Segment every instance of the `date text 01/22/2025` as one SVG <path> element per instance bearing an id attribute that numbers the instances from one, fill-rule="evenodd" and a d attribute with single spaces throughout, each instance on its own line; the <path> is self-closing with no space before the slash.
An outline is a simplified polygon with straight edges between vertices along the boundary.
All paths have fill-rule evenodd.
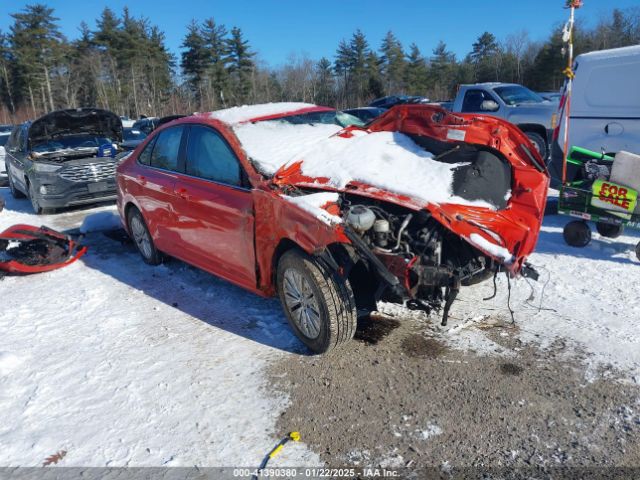
<path id="1" fill-rule="evenodd" d="M 304 468 L 300 469 L 283 467 L 284 468 L 274 468 L 254 469 L 240 468 L 232 470 L 234 478 L 336 478 L 352 478 L 356 477 L 363 478 L 398 478 L 399 474 L 397 471 L 383 468 L 363 468 L 359 469 L 351 468 Z"/>

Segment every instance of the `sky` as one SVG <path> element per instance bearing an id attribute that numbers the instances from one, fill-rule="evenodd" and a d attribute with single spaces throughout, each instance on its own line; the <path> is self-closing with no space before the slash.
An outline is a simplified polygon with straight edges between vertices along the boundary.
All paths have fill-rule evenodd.
<path id="1" fill-rule="evenodd" d="M 291 54 L 306 54 L 315 59 L 325 56 L 332 60 L 339 41 L 349 38 L 358 27 L 364 32 L 372 47 L 378 50 L 382 37 L 391 29 L 405 46 L 414 42 L 427 57 L 441 39 L 460 59 L 469 52 L 474 41 L 485 30 L 494 33 L 500 40 L 510 34 L 526 30 L 533 41 L 546 39 L 553 27 L 566 21 L 568 14 L 564 7 L 564 0 L 461 0 L 457 2 L 442 0 L 383 0 L 324 0 L 320 1 L 268 0 L 237 0 L 233 1 L 203 0 L 39 0 L 56 10 L 62 32 L 70 39 L 77 38 L 80 21 L 86 21 L 92 29 L 101 11 L 107 6 L 120 13 L 126 5 L 134 16 L 145 16 L 165 32 L 168 48 L 179 57 L 180 47 L 188 24 L 192 19 L 201 20 L 211 17 L 229 28 L 239 26 L 261 60 L 274 67 L 285 63 Z M 577 17 L 593 26 L 601 16 L 608 16 L 613 7 L 623 8 L 640 6 L 639 0 L 585 0 L 583 8 L 578 11 Z M 9 14 L 20 10 L 36 0 L 0 0 L 0 30 L 7 32 L 12 20 Z"/>

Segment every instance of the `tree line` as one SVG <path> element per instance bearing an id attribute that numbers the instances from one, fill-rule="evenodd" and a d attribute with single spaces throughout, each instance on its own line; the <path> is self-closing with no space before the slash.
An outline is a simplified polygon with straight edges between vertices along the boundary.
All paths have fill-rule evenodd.
<path id="1" fill-rule="evenodd" d="M 524 29 L 498 40 L 490 31 L 481 33 L 464 58 L 458 58 L 442 40 L 426 54 L 415 44 L 403 45 L 391 30 L 376 49 L 360 29 L 340 42 L 331 58 L 312 59 L 305 55 L 291 55 L 283 66 L 274 68 L 261 61 L 239 27 L 228 28 L 211 18 L 200 21 L 193 20 L 187 27 L 178 57 L 168 50 L 162 29 L 145 18 L 132 16 L 126 7 L 120 15 L 105 7 L 92 30 L 85 22 L 80 24 L 78 39 L 70 40 L 62 35 L 54 9 L 42 4 L 33 4 L 11 15 L 13 22 L 8 32 L 0 32 L 0 122 L 19 122 L 55 109 L 98 106 L 132 118 L 212 110 L 246 103 L 284 101 L 302 101 L 343 108 L 365 105 L 373 98 L 391 94 L 423 95 L 433 100 L 444 100 L 454 97 L 458 84 L 491 81 L 519 82 L 535 90 L 559 90 L 564 79 L 562 71 L 567 61 L 563 54 L 562 25 L 555 26 L 547 40 L 540 42 L 532 41 Z M 640 8 L 616 9 L 591 28 L 578 24 L 574 36 L 576 53 L 640 44 Z"/>

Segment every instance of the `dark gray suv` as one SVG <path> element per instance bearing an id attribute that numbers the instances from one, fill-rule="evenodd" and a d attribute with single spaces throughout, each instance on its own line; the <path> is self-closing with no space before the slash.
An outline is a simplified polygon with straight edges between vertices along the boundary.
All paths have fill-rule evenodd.
<path id="1" fill-rule="evenodd" d="M 116 163 L 114 157 L 122 140 L 123 129 L 120 117 L 109 111 L 92 108 L 57 110 L 34 121 L 15 127 L 7 143 L 5 160 L 10 189 L 14 197 L 28 196 L 36 213 L 49 212 L 57 208 L 112 200 L 116 199 L 115 169 Z"/>

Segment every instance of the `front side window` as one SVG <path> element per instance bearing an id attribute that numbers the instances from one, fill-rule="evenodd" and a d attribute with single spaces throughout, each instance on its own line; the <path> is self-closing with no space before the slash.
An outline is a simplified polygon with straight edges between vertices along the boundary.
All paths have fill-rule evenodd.
<path id="1" fill-rule="evenodd" d="M 179 126 L 167 129 L 159 133 L 155 141 L 151 155 L 150 162 L 151 166 L 167 170 L 177 171 L 178 167 L 178 158 L 181 140 L 184 127 Z"/>
<path id="2" fill-rule="evenodd" d="M 211 129 L 203 126 L 192 126 L 190 131 L 187 150 L 186 173 L 190 175 L 231 185 L 241 186 L 241 172 L 238 160 L 233 152 L 221 136 Z"/>
<path id="3" fill-rule="evenodd" d="M 490 94 L 482 90 L 468 90 L 465 95 L 463 102 L 462 108 L 462 112 L 478 112 L 482 110 L 481 107 L 482 103 L 486 100 L 494 100 Z"/>

